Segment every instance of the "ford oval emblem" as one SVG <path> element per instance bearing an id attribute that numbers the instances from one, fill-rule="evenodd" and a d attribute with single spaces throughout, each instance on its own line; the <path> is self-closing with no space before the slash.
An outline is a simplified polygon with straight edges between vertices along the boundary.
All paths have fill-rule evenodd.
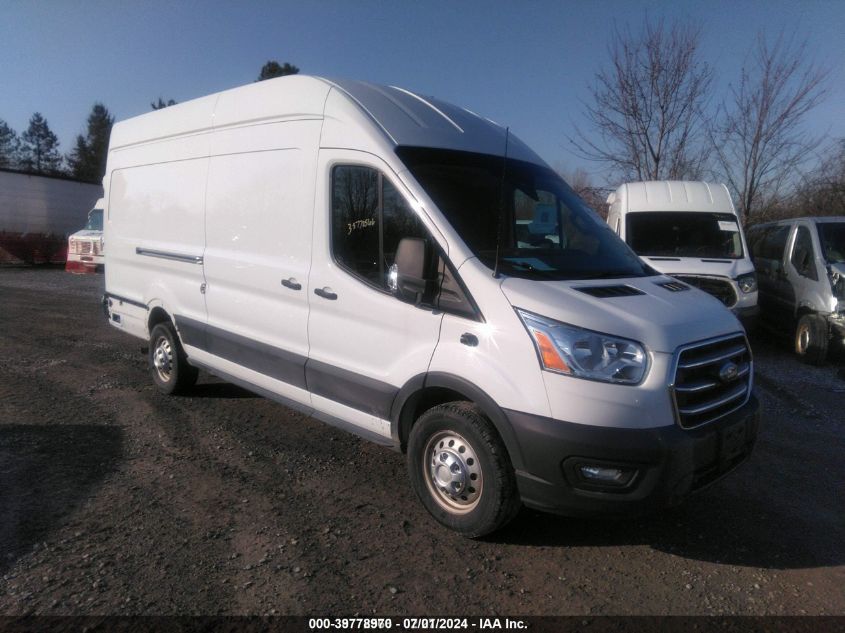
<path id="1" fill-rule="evenodd" d="M 739 372 L 739 368 L 735 363 L 728 361 L 720 368 L 719 373 L 719 377 L 722 382 L 725 383 L 731 382 L 737 378 Z"/>

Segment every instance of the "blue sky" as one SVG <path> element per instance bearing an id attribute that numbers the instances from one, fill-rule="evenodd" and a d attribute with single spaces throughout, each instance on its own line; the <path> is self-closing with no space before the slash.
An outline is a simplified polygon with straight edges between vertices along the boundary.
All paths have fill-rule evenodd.
<path id="1" fill-rule="evenodd" d="M 251 82 L 269 58 L 298 65 L 303 73 L 359 79 L 400 86 L 456 103 L 508 126 L 551 164 L 569 169 L 584 167 L 602 181 L 601 168 L 574 155 L 566 137 L 577 123 L 583 126 L 582 110 L 593 75 L 608 59 L 607 48 L 614 26 L 638 28 L 645 16 L 688 19 L 702 26 L 701 57 L 715 67 L 719 87 L 735 79 L 759 29 L 773 37 L 782 30 L 807 38 L 814 58 L 831 68 L 829 97 L 813 114 L 807 131 L 845 138 L 845 1 L 770 1 L 651 2 L 631 0 L 483 2 L 323 0 L 289 2 L 70 0 L 0 0 L 0 118 L 22 133 L 33 111 L 41 111 L 60 140 L 63 153 L 71 149 L 76 134 L 84 132 L 86 118 L 94 101 L 102 101 L 119 120 L 149 111 L 149 102 L 160 96 L 182 101 Z"/>

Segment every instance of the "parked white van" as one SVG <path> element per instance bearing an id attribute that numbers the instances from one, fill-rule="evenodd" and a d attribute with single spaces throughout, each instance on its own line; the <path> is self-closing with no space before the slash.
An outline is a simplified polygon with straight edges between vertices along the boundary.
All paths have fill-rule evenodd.
<path id="1" fill-rule="evenodd" d="M 727 188 L 722 184 L 685 181 L 626 182 L 608 197 L 608 223 L 621 238 L 654 269 L 697 287 L 715 296 L 748 327 L 759 314 L 757 280 L 743 231 Z"/>
<path id="2" fill-rule="evenodd" d="M 198 368 L 407 454 L 410 479 L 425 507 L 443 524 L 471 537 L 487 533 L 506 523 L 522 505 L 571 515 L 639 510 L 676 502 L 734 468 L 749 455 L 758 432 L 758 403 L 752 392 L 752 357 L 741 325 L 716 299 L 649 269 L 534 152 L 503 128 L 462 108 L 398 88 L 296 75 L 252 84 L 119 122 L 113 127 L 106 178 L 106 308 L 110 324 L 148 342 L 152 380 L 165 393 L 186 389 L 196 380 Z"/>

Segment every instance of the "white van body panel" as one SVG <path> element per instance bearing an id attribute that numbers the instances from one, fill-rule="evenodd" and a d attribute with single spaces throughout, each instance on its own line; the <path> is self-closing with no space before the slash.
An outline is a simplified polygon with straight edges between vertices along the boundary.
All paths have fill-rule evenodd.
<path id="1" fill-rule="evenodd" d="M 202 257 L 205 245 L 204 203 L 209 159 L 205 157 L 173 161 L 168 163 L 156 162 L 164 151 L 160 146 L 169 142 L 139 148 L 131 155 L 135 164 L 125 160 L 110 168 L 106 184 L 108 201 L 104 226 L 105 240 L 109 250 L 105 272 L 107 290 L 116 296 L 146 305 L 160 305 L 170 314 L 177 314 L 202 322 L 206 321 L 206 308 L 202 287 L 204 280 Z M 176 145 L 190 148 L 189 154 L 197 153 L 197 145 L 208 147 L 207 139 L 194 138 L 193 142 L 176 141 Z M 145 339 L 147 332 L 132 331 Z M 121 158 L 129 158 L 129 154 L 124 152 Z"/>
<path id="2" fill-rule="evenodd" d="M 499 289 L 503 279 L 493 279 L 489 270 L 475 257 L 462 264 L 458 271 L 468 287 L 473 289 L 473 296 L 485 321 L 475 322 L 453 315 L 444 316 L 439 342 L 430 366 L 430 371 L 470 377 L 477 387 L 492 397 L 502 408 L 529 412 L 537 415 L 550 416 L 551 412 L 536 353 L 531 339 L 510 303 Z M 473 347 L 461 344 L 461 336 L 467 332 L 478 338 L 478 345 Z"/>

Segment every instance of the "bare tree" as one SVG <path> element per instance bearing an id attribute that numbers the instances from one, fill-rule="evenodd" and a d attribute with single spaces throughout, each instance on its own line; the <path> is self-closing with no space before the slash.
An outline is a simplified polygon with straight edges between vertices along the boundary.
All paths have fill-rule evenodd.
<path id="1" fill-rule="evenodd" d="M 583 199 L 585 203 L 599 214 L 605 220 L 608 212 L 608 206 L 606 203 L 606 199 L 611 190 L 607 188 L 595 186 L 589 173 L 581 167 L 576 168 L 573 172 L 563 166 L 559 164 L 555 167 L 555 171 L 561 176 L 577 195 Z"/>
<path id="2" fill-rule="evenodd" d="M 610 67 L 600 71 L 591 90 L 591 103 L 585 106 L 585 115 L 592 127 L 587 131 L 576 128 L 575 137 L 569 139 L 583 157 L 608 164 L 615 176 L 627 181 L 697 178 L 704 168 L 708 153 L 702 116 L 712 78 L 712 70 L 698 58 L 700 30 L 676 22 L 666 26 L 662 20 L 653 23 L 646 19 L 638 36 L 616 30 L 609 49 Z"/>
<path id="3" fill-rule="evenodd" d="M 833 215 L 845 215 L 845 139 L 841 139 L 830 149 L 828 155 L 804 178 L 802 183 L 797 187 L 791 201 L 790 215 L 795 216 L 816 215 L 820 216 Z"/>
<path id="4" fill-rule="evenodd" d="M 821 141 L 821 137 L 810 137 L 802 127 L 807 114 L 822 101 L 826 93 L 825 82 L 828 72 L 807 60 L 807 41 L 797 44 L 782 34 L 770 45 L 760 33 L 749 59 L 743 67 L 738 85 L 732 86 L 726 100 L 720 105 L 718 115 L 710 134 L 714 151 L 721 170 L 737 198 L 739 210 L 747 223 L 752 215 L 777 196 L 784 185 L 793 184 L 799 167 L 810 157 Z"/>

